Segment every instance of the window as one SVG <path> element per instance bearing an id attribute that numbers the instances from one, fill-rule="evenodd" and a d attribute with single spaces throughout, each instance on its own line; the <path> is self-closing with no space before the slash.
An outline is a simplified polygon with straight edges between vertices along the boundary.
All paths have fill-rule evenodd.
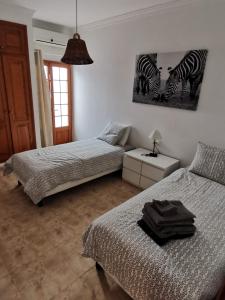
<path id="1" fill-rule="evenodd" d="M 69 142 L 72 140 L 72 116 L 71 97 L 72 93 L 71 88 L 71 71 L 70 66 L 58 62 L 46 61 L 44 63 L 45 74 L 48 81 L 49 88 L 51 97 L 52 110 L 53 118 L 53 126 L 54 130 L 53 134 L 54 140 L 54 144 L 57 144 Z"/>

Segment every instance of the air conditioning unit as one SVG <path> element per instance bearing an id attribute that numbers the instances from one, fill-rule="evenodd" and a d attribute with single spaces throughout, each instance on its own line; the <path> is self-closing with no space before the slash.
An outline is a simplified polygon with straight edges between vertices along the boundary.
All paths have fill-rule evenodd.
<path id="1" fill-rule="evenodd" d="M 48 46 L 59 47 L 65 48 L 70 37 L 69 35 L 51 31 L 34 27 L 33 30 L 33 34 L 34 40 L 35 42 L 43 45 L 44 44 Z"/>

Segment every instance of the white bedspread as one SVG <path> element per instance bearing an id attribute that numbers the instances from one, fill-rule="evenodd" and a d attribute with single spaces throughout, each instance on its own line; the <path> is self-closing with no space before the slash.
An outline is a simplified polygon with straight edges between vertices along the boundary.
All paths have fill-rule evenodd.
<path id="1" fill-rule="evenodd" d="M 84 256 L 90 257 L 100 263 L 106 271 L 114 277 L 133 299 L 138 300 L 193 300 L 206 299 L 205 295 L 214 296 L 221 282 L 221 273 L 225 266 L 225 186 L 193 174 L 184 169 L 180 169 L 171 175 L 128 201 L 105 214 L 91 224 L 84 236 Z M 171 241 L 161 248 L 137 226 L 137 222 L 142 216 L 142 209 L 145 203 L 154 199 L 181 200 L 185 206 L 197 216 L 195 223 L 198 230 L 192 238 Z"/>
<path id="2" fill-rule="evenodd" d="M 45 197 L 47 192 L 59 185 L 70 181 L 82 179 L 114 168 L 119 168 L 122 164 L 122 159 L 124 151 L 123 147 L 109 145 L 108 143 L 97 139 L 88 139 L 66 144 L 37 149 L 15 154 L 6 162 L 6 172 L 14 171 L 19 178 L 23 182 L 25 192 L 27 193 L 35 204 Z"/>

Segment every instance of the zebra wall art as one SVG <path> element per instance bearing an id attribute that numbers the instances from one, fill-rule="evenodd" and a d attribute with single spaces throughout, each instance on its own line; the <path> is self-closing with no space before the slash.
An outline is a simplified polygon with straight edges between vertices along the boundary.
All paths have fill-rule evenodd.
<path id="1" fill-rule="evenodd" d="M 140 56 L 137 61 L 136 74 L 137 74 L 136 83 L 136 90 L 137 94 L 141 93 L 143 96 L 148 95 L 152 96 L 152 100 L 158 100 L 160 97 L 159 93 L 160 83 L 160 70 L 157 68 L 155 59 L 158 57 L 154 54 L 152 55 L 140 55 Z"/>
<path id="2" fill-rule="evenodd" d="M 196 110 L 197 108 L 206 62 L 208 50 L 192 50 L 184 52 L 158 53 L 138 55 L 136 59 L 136 71 L 133 90 L 133 102 L 180 108 L 183 109 Z"/>

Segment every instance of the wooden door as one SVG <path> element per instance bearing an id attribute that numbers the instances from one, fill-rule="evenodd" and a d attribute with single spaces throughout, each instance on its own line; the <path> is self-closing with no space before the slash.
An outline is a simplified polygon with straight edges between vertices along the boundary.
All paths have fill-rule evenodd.
<path id="1" fill-rule="evenodd" d="M 28 62 L 26 56 L 18 55 L 13 55 L 3 54 L 2 57 L 6 91 L 8 103 L 9 115 L 10 121 L 14 152 L 16 153 L 35 148 L 35 137 L 33 121 L 32 101 L 31 88 L 30 78 L 29 73 L 29 67 Z"/>
<path id="2" fill-rule="evenodd" d="M 67 143 L 72 141 L 72 95 L 71 72 L 71 66 L 58 62 L 49 61 L 45 61 L 45 72 L 49 85 L 51 99 L 53 123 L 53 141 L 55 145 L 60 144 Z"/>
<path id="3" fill-rule="evenodd" d="M 26 26 L 24 25 L 0 20 L 0 46 L 2 51 L 6 53 L 22 54 L 27 55 L 28 44 L 27 43 L 27 35 Z"/>
<path id="4" fill-rule="evenodd" d="M 2 70 L 2 65 L 1 56 L 0 58 L 0 162 L 4 162 L 5 161 L 11 156 L 13 152 L 12 141 L 10 126 L 10 122 L 9 119 L 7 102 L 5 90 L 4 81 Z"/>
<path id="5" fill-rule="evenodd" d="M 0 72 L 1 106 L 0 110 L 1 116 L 1 124 L 0 153 L 8 152 L 10 154 L 32 149 L 36 147 L 33 114 L 33 107 L 30 72 L 27 35 L 27 30 L 25 25 L 8 22 L 0 20 L 0 61 L 1 59 Z M 10 156 L 7 154 L 0 154 L 0 160 L 4 160 L 4 158 Z"/>

